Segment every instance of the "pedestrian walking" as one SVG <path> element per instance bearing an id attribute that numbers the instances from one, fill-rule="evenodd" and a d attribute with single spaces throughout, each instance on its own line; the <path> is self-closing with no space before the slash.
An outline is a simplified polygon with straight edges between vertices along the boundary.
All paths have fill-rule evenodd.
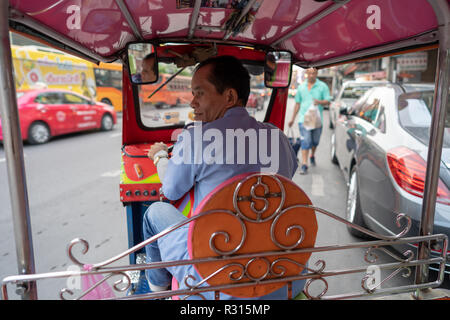
<path id="1" fill-rule="evenodd" d="M 295 106 L 291 121 L 288 124 L 290 128 L 297 121 L 300 131 L 302 137 L 301 142 L 301 149 L 302 161 L 300 174 L 306 174 L 308 169 L 308 158 L 311 166 L 316 166 L 315 152 L 319 142 L 322 131 L 323 115 L 323 107 L 330 104 L 331 97 L 327 84 L 317 78 L 317 69 L 310 68 L 305 71 L 306 79 L 298 88 L 295 98 Z M 314 114 L 320 114 L 320 121 L 316 122 L 314 118 Z"/>

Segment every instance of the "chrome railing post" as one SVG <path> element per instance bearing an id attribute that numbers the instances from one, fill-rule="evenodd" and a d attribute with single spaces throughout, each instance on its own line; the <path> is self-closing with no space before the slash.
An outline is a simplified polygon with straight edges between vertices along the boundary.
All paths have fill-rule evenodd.
<path id="1" fill-rule="evenodd" d="M 438 58 L 436 73 L 432 113 L 432 120 L 430 128 L 430 138 L 429 142 L 425 185 L 419 236 L 431 235 L 433 231 L 436 200 L 443 141 L 443 136 L 445 128 L 446 107 L 448 107 L 449 81 L 450 76 L 449 72 L 450 68 L 450 9 L 447 0 L 427 0 L 430 4 L 435 12 L 438 22 L 439 41 Z M 419 266 L 416 271 L 416 283 L 425 283 L 428 279 L 428 266 Z M 420 243 L 418 251 L 418 259 L 428 259 L 430 255 L 430 246 L 425 243 Z M 420 298 L 420 292 L 417 292 L 417 297 Z"/>
<path id="2" fill-rule="evenodd" d="M 9 1 L 0 1 L 0 75 L 0 110 L 3 138 L 3 142 L 7 164 L 8 179 L 11 202 L 17 258 L 18 268 L 19 274 L 31 274 L 35 273 L 34 259 L 29 210 L 24 163 L 22 138 L 21 134 L 20 127 L 13 73 L 13 68 L 10 43 L 9 38 L 9 25 L 8 20 Z M 31 282 L 23 285 L 18 284 L 17 292 L 22 296 L 22 299 L 37 299 L 37 293 L 35 282 Z"/>

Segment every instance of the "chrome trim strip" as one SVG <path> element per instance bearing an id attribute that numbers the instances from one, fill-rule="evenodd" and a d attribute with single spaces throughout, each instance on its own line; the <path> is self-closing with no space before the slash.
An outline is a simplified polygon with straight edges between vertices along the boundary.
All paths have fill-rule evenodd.
<path id="1" fill-rule="evenodd" d="M 126 5 L 123 0 L 115 0 L 116 3 L 120 10 L 124 16 L 128 24 L 132 30 L 134 35 L 138 40 L 143 41 L 144 39 L 141 34 L 135 22 Z"/>
<path id="2" fill-rule="evenodd" d="M 192 12 L 191 17 L 189 24 L 188 39 L 192 39 L 194 35 L 197 25 L 200 9 L 201 4 L 201 0 L 196 0 L 194 6 L 194 8 Z"/>

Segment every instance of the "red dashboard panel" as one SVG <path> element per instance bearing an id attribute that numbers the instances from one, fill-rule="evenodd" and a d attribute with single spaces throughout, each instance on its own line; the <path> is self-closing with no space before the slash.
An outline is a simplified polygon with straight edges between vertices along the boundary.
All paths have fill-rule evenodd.
<path id="1" fill-rule="evenodd" d="M 152 160 L 148 158 L 147 154 L 152 144 L 136 144 L 134 145 L 127 145 L 122 148 L 121 163 L 120 186 L 120 200 L 123 202 L 150 201 L 159 201 L 161 184 L 156 168 Z"/>

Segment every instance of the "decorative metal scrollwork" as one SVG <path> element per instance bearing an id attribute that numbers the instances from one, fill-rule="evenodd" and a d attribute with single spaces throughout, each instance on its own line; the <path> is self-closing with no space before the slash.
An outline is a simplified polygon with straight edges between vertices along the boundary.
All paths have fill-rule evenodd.
<path id="1" fill-rule="evenodd" d="M 80 296 L 76 298 L 76 300 L 81 299 L 103 283 L 109 279 L 115 276 L 121 276 L 121 278 L 113 283 L 112 289 L 117 292 L 123 292 L 129 289 L 131 285 L 131 280 L 129 276 L 126 272 L 119 271 L 117 272 L 112 272 L 103 277 L 84 292 Z M 74 256 L 73 251 L 74 247 L 78 245 L 83 245 L 81 250 L 82 254 L 86 254 L 89 249 L 89 243 L 85 240 L 80 238 L 76 238 L 69 243 L 67 250 L 68 256 L 72 262 L 81 268 L 86 270 L 88 272 L 96 272 L 100 271 L 101 268 L 90 265 L 85 264 L 81 262 Z M 68 298 L 67 295 L 73 296 L 75 294 L 71 289 L 65 288 L 60 291 L 60 295 L 59 295 L 62 300 L 66 300 Z M 87 275 L 79 275 L 82 277 Z"/>
<path id="2" fill-rule="evenodd" d="M 233 202 L 234 208 L 238 216 L 249 222 L 255 222 L 260 223 L 265 222 L 270 220 L 280 212 L 284 204 L 285 200 L 285 192 L 284 187 L 282 183 L 276 176 L 259 174 L 255 174 L 247 177 L 238 183 L 234 192 L 233 198 Z M 252 186 L 250 192 L 252 197 L 244 196 L 240 196 L 239 192 L 246 181 L 256 176 L 257 176 L 257 183 Z M 262 214 L 267 210 L 269 203 L 267 199 L 273 197 L 280 197 L 280 202 L 276 210 L 267 217 L 263 217 Z M 249 217 L 242 213 L 239 207 L 239 201 L 245 201 L 251 201 L 250 207 L 256 217 Z M 280 193 L 269 193 L 269 188 L 266 184 L 262 182 L 262 177 L 266 177 L 272 179 L 276 182 L 280 189 Z M 265 203 L 263 209 L 255 209 L 255 201 L 252 199 L 261 200 Z M 256 188 L 260 186 L 264 188 L 264 196 L 257 196 L 255 192 Z"/>
<path id="3" fill-rule="evenodd" d="M 414 253 L 410 250 L 405 251 L 403 254 L 404 258 L 387 249 L 383 247 L 380 247 L 376 246 L 374 247 L 370 247 L 366 250 L 364 258 L 365 261 L 369 263 L 375 263 L 378 259 L 378 255 L 377 255 L 372 251 L 377 250 L 384 252 L 396 260 L 400 262 L 406 262 L 411 261 L 414 257 Z"/>
<path id="4" fill-rule="evenodd" d="M 253 281 L 257 282 L 262 280 L 266 278 L 270 273 L 270 265 L 271 265 L 269 260 L 263 257 L 259 257 L 251 259 L 247 262 L 247 263 L 245 267 L 245 272 L 244 272 L 247 278 Z M 262 261 L 265 265 L 265 271 L 260 276 L 256 275 L 252 275 L 249 270 L 251 265 L 257 262 L 258 261 Z"/>
<path id="5" fill-rule="evenodd" d="M 194 275 L 188 275 L 184 278 L 184 282 L 187 288 L 193 290 L 201 286 L 227 269 L 234 268 L 228 274 L 228 279 L 233 282 L 237 282 L 243 280 L 249 280 L 254 283 L 258 283 L 264 280 L 283 277 L 286 272 L 286 267 L 281 263 L 291 263 L 297 265 L 300 269 L 305 269 L 315 274 L 321 274 L 325 267 L 325 262 L 322 260 L 318 260 L 315 265 L 320 267 L 317 269 L 308 268 L 307 266 L 289 258 L 279 258 L 271 262 L 266 257 L 256 257 L 249 260 L 245 264 L 234 262 L 236 263 L 230 263 L 219 268 L 214 272 L 197 283 L 190 283 L 190 281 L 197 281 Z M 258 268 L 258 274 L 251 273 L 252 265 L 259 263 Z"/>
<path id="6" fill-rule="evenodd" d="M 230 215 L 237 220 L 240 224 L 242 232 L 242 234 L 240 242 L 236 247 L 231 250 L 227 251 L 223 251 L 218 249 L 215 244 L 218 237 L 220 236 L 224 237 L 226 243 L 230 242 L 230 236 L 228 232 L 224 231 L 220 231 L 214 232 L 211 236 L 209 240 L 209 244 L 212 251 L 222 256 L 229 255 L 236 253 L 242 246 L 243 245 L 246 238 L 247 234 L 246 228 L 244 222 L 237 216 L 232 212 L 227 210 L 222 210 L 217 212 L 225 213 Z"/>
<path id="7" fill-rule="evenodd" d="M 409 232 L 412 225 L 412 221 L 410 217 L 404 213 L 400 213 L 396 215 L 396 225 L 401 229 L 401 220 L 407 221 L 403 231 L 402 229 L 399 233 L 392 236 L 388 236 L 376 233 L 369 230 L 360 226 L 350 222 L 334 214 L 327 210 L 309 205 L 295 205 L 289 208 L 310 208 L 331 218 L 361 232 L 370 236 L 374 238 L 385 240 L 394 240 L 398 239 L 402 237 Z"/>
<path id="8" fill-rule="evenodd" d="M 407 233 L 410 229 L 412 225 L 412 221 L 410 217 L 403 213 L 401 213 L 397 215 L 396 220 L 396 224 L 398 228 L 401 228 L 401 224 L 400 221 L 402 220 L 406 220 L 406 225 L 404 229 L 399 233 L 394 237 L 396 238 L 398 238 L 402 237 L 407 234 Z"/>
<path id="9" fill-rule="evenodd" d="M 326 210 L 306 204 L 296 204 L 284 209 L 285 203 L 286 191 L 282 182 L 277 176 L 266 174 L 254 174 L 248 176 L 237 184 L 233 194 L 233 211 L 217 209 L 201 212 L 197 215 L 168 228 L 159 234 L 105 261 L 92 265 L 90 270 L 73 252 L 77 249 L 77 254 L 85 255 L 89 249 L 89 242 L 79 238 L 72 240 L 68 246 L 68 256 L 73 263 L 85 271 L 58 273 L 55 277 L 70 277 L 75 275 L 86 276 L 102 274 L 90 288 L 82 288 L 83 292 L 77 293 L 69 286 L 60 291 L 60 299 L 83 299 L 106 281 L 113 282 L 113 277 L 121 277 L 110 286 L 114 292 L 124 292 L 130 288 L 131 280 L 124 267 L 107 268 L 106 266 L 140 249 L 182 226 L 208 215 L 219 213 L 231 216 L 241 227 L 242 235 L 229 232 L 225 227 L 212 233 L 209 238 L 210 249 L 220 257 L 210 257 L 189 261 L 192 264 L 212 262 L 226 264 L 215 269 L 207 276 L 197 280 L 192 274 L 183 278 L 186 289 L 182 294 L 185 298 L 196 295 L 205 300 L 205 296 L 200 293 L 212 278 L 219 276 L 228 280 L 226 284 L 219 283 L 220 288 L 232 288 L 237 285 L 242 286 L 264 284 L 266 279 L 270 282 L 279 279 L 283 282 L 309 278 L 304 288 L 305 294 L 311 299 L 330 299 L 324 296 L 328 290 L 327 277 L 344 274 L 364 273 L 364 269 L 359 268 L 345 270 L 325 271 L 326 264 L 324 260 L 317 260 L 314 266 L 310 267 L 290 258 L 297 254 L 361 248 L 367 248 L 364 255 L 365 262 L 372 264 L 376 268 L 380 252 L 387 254 L 399 263 L 381 264 L 380 270 L 389 269 L 394 270 L 387 277 L 376 279 L 372 270 L 367 269 L 361 280 L 362 292 L 352 294 L 358 296 L 373 294 L 385 283 L 400 273 L 402 277 L 409 277 L 411 273 L 411 266 L 428 263 L 421 261 L 415 261 L 414 252 L 410 250 L 401 253 L 395 253 L 383 246 L 391 246 L 396 243 L 406 243 L 406 238 L 400 239 L 408 233 L 412 224 L 411 218 L 402 213 L 395 215 L 395 224 L 403 230 L 390 236 L 382 235 L 351 223 L 340 217 Z M 289 224 L 283 218 L 289 220 L 289 211 L 301 208 L 323 214 L 348 226 L 380 240 L 358 244 L 341 245 L 313 248 L 300 248 L 306 237 L 307 230 L 297 222 Z M 253 230 L 247 222 L 254 223 L 270 222 L 270 239 L 279 251 L 266 254 L 259 252 L 253 254 L 239 252 L 245 244 L 249 230 Z M 445 266 L 448 240 L 444 235 L 429 236 L 408 238 L 411 243 L 438 241 L 443 241 L 442 255 L 435 262 Z M 170 261 L 161 263 L 157 267 L 169 267 L 182 264 L 187 261 Z M 311 285 L 320 281 L 324 286 L 318 294 L 312 294 Z M 32 281 L 28 274 L 25 280 L 19 277 L 10 279 L 5 282 Z M 248 194 L 241 194 L 245 183 L 252 179 L 253 185 L 244 187 Z M 146 268 L 148 264 L 130 266 L 134 270 Z M 289 241 L 287 245 L 283 240 L 284 234 Z M 227 251 L 223 249 L 230 247 L 232 242 L 234 247 Z M 47 273 L 42 279 L 50 277 Z M 39 279 L 38 274 L 32 279 Z M 219 291 L 214 291 L 217 298 Z M 241 237 L 236 240 L 231 237 Z M 296 268 L 288 264 L 295 264 Z M 211 290 L 220 290 L 216 287 Z M 339 300 L 343 295 L 338 295 Z M 245 204 L 245 210 L 241 210 Z"/>
<path id="10" fill-rule="evenodd" d="M 374 272 L 374 268 L 368 268 L 366 275 L 362 278 L 361 282 L 361 286 L 367 293 L 372 293 L 384 283 L 391 279 L 401 271 L 404 271 L 401 277 L 408 278 L 411 274 L 411 267 L 400 267 L 393 272 L 384 279 L 376 279 Z M 364 257 L 365 261 L 369 263 L 374 263 L 378 260 L 378 256 L 372 251 L 377 250 L 384 252 L 396 260 L 400 262 L 409 262 L 413 260 L 414 256 L 414 251 L 408 250 L 403 253 L 403 257 L 401 257 L 389 250 L 385 248 L 381 247 L 371 247 L 367 249 Z"/>
<path id="11" fill-rule="evenodd" d="M 297 247 L 301 244 L 304 239 L 305 235 L 305 231 L 303 227 L 299 225 L 295 225 L 289 226 L 286 230 L 285 235 L 288 237 L 292 230 L 296 229 L 300 232 L 298 240 L 293 244 L 288 246 L 286 246 L 282 244 L 276 239 L 275 234 L 276 226 L 279 220 L 285 213 L 291 209 L 291 207 L 290 207 L 286 209 L 285 209 L 278 215 L 277 215 L 272 223 L 270 231 L 271 235 L 271 238 L 274 244 L 275 244 L 280 248 L 287 250 L 293 249 Z"/>
<path id="12" fill-rule="evenodd" d="M 315 300 L 320 299 L 325 295 L 328 290 L 328 283 L 325 278 L 316 278 L 312 279 L 309 279 L 305 285 L 304 290 L 304 292 L 309 299 Z M 310 292 L 310 285 L 317 281 L 322 281 L 320 282 L 324 283 L 325 287 L 318 295 L 312 295 Z"/>
<path id="13" fill-rule="evenodd" d="M 252 185 L 250 192 L 252 199 L 260 200 L 264 202 L 264 205 L 262 209 L 256 209 L 255 206 L 255 201 L 251 201 L 251 208 L 256 214 L 257 212 L 257 220 L 260 221 L 261 219 L 261 214 L 265 212 L 268 209 L 269 203 L 266 197 L 264 196 L 263 197 L 256 195 L 255 191 L 259 186 L 263 187 L 264 191 L 264 195 L 265 195 L 269 193 L 269 187 L 261 181 L 261 177 L 258 177 L 258 181 L 256 184 Z"/>
<path id="14" fill-rule="evenodd" d="M 68 256 L 72 262 L 81 267 L 83 267 L 85 264 L 81 262 L 77 259 L 74 256 L 72 252 L 73 248 L 78 244 L 80 244 L 83 246 L 82 250 L 82 254 L 86 254 L 88 252 L 89 248 L 89 244 L 86 240 L 79 238 L 74 238 L 69 244 L 67 250 Z"/>
<path id="15" fill-rule="evenodd" d="M 114 282 L 111 288 L 115 291 L 121 293 L 119 292 L 124 292 L 130 288 L 131 284 L 131 280 L 127 273 L 122 271 L 118 271 L 120 272 L 115 272 L 111 273 L 106 276 L 101 278 L 89 288 L 88 288 L 77 297 L 75 298 L 70 298 L 70 300 L 80 300 L 102 284 L 111 278 L 116 276 L 120 276 L 120 279 Z M 61 300 L 68 300 L 69 297 L 67 295 L 73 296 L 74 294 L 73 290 L 67 288 L 63 288 L 60 292 L 59 296 Z M 81 275 L 80 273 L 81 277 L 88 275 Z M 122 287 L 120 286 L 126 284 Z"/>
<path id="16" fill-rule="evenodd" d="M 307 266 L 296 261 L 288 258 L 279 258 L 275 260 L 271 263 L 270 270 L 271 275 L 278 277 L 283 277 L 286 271 L 286 267 L 283 265 L 276 265 L 282 262 L 286 262 L 294 264 L 303 269 L 306 269 L 316 274 L 317 270 L 311 269 L 307 267 Z M 278 272 L 275 270 L 278 269 L 282 271 Z"/>

